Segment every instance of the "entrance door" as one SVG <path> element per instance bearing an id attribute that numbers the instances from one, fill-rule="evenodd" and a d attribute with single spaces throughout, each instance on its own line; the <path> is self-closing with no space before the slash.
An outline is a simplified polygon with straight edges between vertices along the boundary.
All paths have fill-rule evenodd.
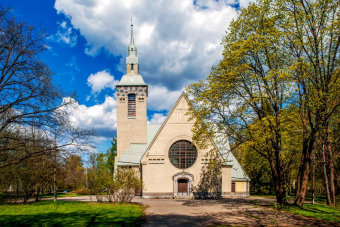
<path id="1" fill-rule="evenodd" d="M 188 194 L 188 181 L 185 179 L 179 179 L 178 182 L 178 195 L 181 196 L 187 196 Z"/>

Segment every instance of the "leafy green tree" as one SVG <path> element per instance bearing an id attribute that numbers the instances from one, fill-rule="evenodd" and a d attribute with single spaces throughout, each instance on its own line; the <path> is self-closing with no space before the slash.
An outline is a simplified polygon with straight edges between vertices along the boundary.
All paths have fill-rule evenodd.
<path id="1" fill-rule="evenodd" d="M 286 64 L 285 52 L 279 48 L 280 40 L 280 30 L 274 26 L 278 16 L 272 11 L 270 2 L 264 2 L 260 4 L 251 4 L 248 8 L 242 9 L 240 15 L 237 20 L 231 22 L 228 33 L 223 40 L 224 47 L 223 59 L 217 66 L 212 68 L 212 72 L 208 77 L 208 82 L 200 82 L 189 86 L 188 91 L 194 98 L 193 102 L 195 110 L 207 127 L 201 127 L 198 121 L 194 138 L 200 142 L 203 131 L 207 129 L 211 135 L 219 134 L 229 137 L 231 141 L 236 146 L 243 144 L 256 151 L 268 160 L 276 190 L 277 201 L 282 204 L 286 195 L 285 186 L 285 172 L 289 162 L 285 162 L 282 156 L 285 152 L 282 147 L 282 131 L 284 103 L 288 99 L 290 94 L 286 92 L 291 82 L 284 79 L 287 73 L 280 67 Z"/>
<path id="2" fill-rule="evenodd" d="M 112 138 L 111 143 L 111 147 L 107 150 L 106 154 L 107 158 L 107 162 L 108 168 L 112 174 L 113 172 L 114 174 L 114 168 L 115 158 L 117 155 L 117 142 L 116 138 Z"/>
<path id="3" fill-rule="evenodd" d="M 130 202 L 134 196 L 136 188 L 141 188 L 142 184 L 139 178 L 137 173 L 134 169 L 121 167 L 116 170 L 114 175 L 108 167 L 111 161 L 107 158 L 109 157 L 108 153 L 105 154 L 102 153 L 98 154 L 90 154 L 90 160 L 91 166 L 88 170 L 87 176 L 88 178 L 88 186 L 89 190 L 88 193 L 92 199 L 91 195 L 95 195 L 97 202 L 103 202 L 105 198 L 110 202 Z"/>
<path id="4" fill-rule="evenodd" d="M 284 38 L 282 45 L 291 56 L 287 69 L 289 74 L 293 80 L 295 85 L 291 89 L 294 93 L 296 98 L 294 103 L 298 108 L 303 135 L 302 150 L 301 154 L 302 156 L 298 174 L 295 205 L 303 205 L 305 198 L 310 171 L 311 162 L 316 146 L 317 140 L 320 140 L 323 154 L 328 156 L 329 160 L 333 159 L 332 151 L 329 134 L 330 132 L 330 122 L 334 113 L 339 107 L 339 82 L 340 70 L 339 66 L 340 26 L 339 22 L 340 18 L 340 5 L 339 1 L 333 0 L 318 0 L 314 1 L 302 0 L 281 0 L 276 2 L 276 10 L 282 14 L 278 25 L 284 33 Z M 334 175 L 334 170 L 332 162 L 328 162 L 330 175 Z M 329 187 L 326 176 L 325 178 L 326 189 Z M 335 201 L 334 187 L 332 193 Z M 331 204 L 330 198 L 327 204 Z M 334 177 L 331 181 L 334 182 Z"/>
<path id="5" fill-rule="evenodd" d="M 295 205 L 303 205 L 306 194 L 312 156 L 314 152 L 317 138 L 323 143 L 324 153 L 329 156 L 329 160 L 333 160 L 329 138 L 329 123 L 339 106 L 339 48 L 340 44 L 339 1 L 331 0 L 318 0 L 314 1 L 302 0 L 261 0 L 241 10 L 238 18 L 231 22 L 229 29 L 222 43 L 224 45 L 223 58 L 218 65 L 214 67 L 206 82 L 201 81 L 188 87 L 188 92 L 193 98 L 193 107 L 198 116 L 194 129 L 194 139 L 198 144 L 204 143 L 209 136 L 223 135 L 229 138 L 234 147 L 244 146 L 248 151 L 255 151 L 268 161 L 275 187 L 277 202 L 281 204 L 285 202 L 287 187 L 287 180 L 293 176 L 297 176 L 296 198 Z M 298 171 L 289 170 L 296 167 L 296 160 L 300 160 Z M 329 166 L 329 172 L 333 172 L 334 166 Z"/>
<path id="6" fill-rule="evenodd" d="M 65 175 L 64 182 L 66 187 L 74 190 L 79 189 L 83 186 L 85 175 L 85 169 L 83 166 L 82 158 L 78 155 L 73 155 L 66 157 L 65 164 Z"/>

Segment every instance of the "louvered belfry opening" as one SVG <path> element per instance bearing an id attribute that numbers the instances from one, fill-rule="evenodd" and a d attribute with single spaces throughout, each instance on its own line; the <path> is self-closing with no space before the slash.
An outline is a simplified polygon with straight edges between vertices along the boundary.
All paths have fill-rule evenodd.
<path id="1" fill-rule="evenodd" d="M 128 97 L 128 117 L 135 117 L 136 115 L 136 103 L 135 94 L 129 94 Z"/>
<path id="2" fill-rule="evenodd" d="M 175 142 L 170 148 L 169 155 L 170 162 L 176 167 L 179 168 L 184 169 L 188 168 L 192 166 L 196 160 L 197 156 L 197 151 L 195 147 L 191 142 L 183 140 Z"/>

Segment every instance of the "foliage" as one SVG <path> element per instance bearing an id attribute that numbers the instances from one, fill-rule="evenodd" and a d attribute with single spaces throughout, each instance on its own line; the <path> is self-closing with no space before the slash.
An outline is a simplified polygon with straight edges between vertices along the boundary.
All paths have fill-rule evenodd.
<path id="1" fill-rule="evenodd" d="M 194 127 L 194 139 L 197 144 L 204 143 L 208 136 L 230 138 L 234 154 L 240 149 L 245 152 L 255 152 L 267 162 L 275 188 L 278 203 L 284 203 L 287 191 L 296 177 L 296 203 L 302 206 L 306 193 L 311 161 L 318 135 L 324 147 L 328 147 L 326 152 L 329 157 L 328 160 L 333 160 L 332 149 L 329 145 L 329 122 L 339 108 L 339 91 L 340 77 L 339 59 L 340 33 L 339 14 L 340 2 L 333 0 L 300 1 L 292 0 L 260 0 L 242 9 L 237 19 L 231 22 L 229 29 L 222 43 L 224 45 L 223 58 L 217 66 L 213 66 L 206 82 L 202 81 L 189 86 L 187 90 L 193 98 L 192 102 L 193 106 L 192 115 L 198 117 Z M 326 173 L 330 175 L 331 182 L 335 182 L 331 174 L 334 169 L 333 163 L 329 161 Z M 250 162 L 245 153 L 245 161 Z"/>
<path id="2" fill-rule="evenodd" d="M 266 159 L 253 150 L 246 147 L 241 144 L 238 148 L 238 153 L 237 158 L 239 162 L 243 167 L 248 176 L 251 180 L 251 184 L 250 191 L 251 194 L 272 194 L 274 191 L 274 186 L 272 182 L 271 171 L 268 163 Z"/>
<path id="3" fill-rule="evenodd" d="M 57 149 L 61 150 L 63 148 L 81 150 L 86 150 L 92 147 L 85 139 L 94 134 L 94 130 L 87 130 L 78 128 L 71 123 L 69 115 L 75 102 L 73 94 L 68 94 L 64 92 L 57 86 L 52 83 L 53 73 L 45 62 L 39 59 L 39 54 L 46 50 L 45 35 L 43 31 L 34 29 L 32 25 L 28 23 L 20 21 L 11 15 L 10 9 L 5 9 L 0 6 L 0 117 L 0 168 L 4 168 L 8 166 L 16 164 L 30 158 L 40 156 L 49 155 Z M 32 138 L 27 131 L 33 131 L 38 135 L 33 142 Z"/>
<path id="4" fill-rule="evenodd" d="M 115 158 L 117 155 L 117 140 L 116 138 L 112 138 L 111 143 L 111 147 L 107 150 L 106 155 L 108 158 L 108 169 L 112 172 L 114 172 L 114 168 Z"/>
<path id="5" fill-rule="evenodd" d="M 302 157 L 298 173 L 295 205 L 302 205 L 306 193 L 309 171 L 310 173 L 311 160 L 314 155 L 317 139 L 319 139 L 323 145 L 323 155 L 328 155 L 333 160 L 332 149 L 329 145 L 329 127 L 331 119 L 334 117 L 334 113 L 339 107 L 339 81 L 340 71 L 339 64 L 340 26 L 339 22 L 340 16 L 340 5 L 339 1 L 331 0 L 325 0 L 309 1 L 306 0 L 302 1 L 278 1 L 277 10 L 282 13 L 281 24 L 280 26 L 284 32 L 285 41 L 282 46 L 291 54 L 291 59 L 288 66 L 289 74 L 296 84 L 292 88 L 295 93 L 295 98 L 293 104 L 297 106 L 299 112 L 301 128 L 303 135 L 302 148 L 301 153 Z M 335 202 L 334 186 L 330 186 L 334 183 L 334 168 L 332 162 L 324 163 L 324 169 L 329 169 L 329 176 L 325 177 L 325 185 L 327 190 L 331 187 L 333 197 Z M 330 184 L 328 184 L 328 178 L 330 178 Z M 325 176 L 328 174 L 324 170 Z"/>
<path id="6" fill-rule="evenodd" d="M 91 195 L 95 195 L 96 200 L 99 202 L 103 202 L 105 198 L 110 202 L 131 202 L 134 196 L 136 191 L 142 187 L 142 183 L 140 179 L 136 170 L 132 168 L 125 168 L 123 167 L 116 169 L 114 173 L 110 171 L 110 166 L 111 160 L 109 160 L 110 153 L 104 154 L 91 154 L 90 157 L 91 168 L 88 168 L 87 179 L 88 177 L 88 192 L 92 201 Z"/>
<path id="7" fill-rule="evenodd" d="M 64 184 L 65 184 L 64 188 L 76 190 L 84 186 L 85 172 L 85 168 L 83 167 L 83 163 L 81 157 L 78 155 L 72 155 L 67 157 L 66 156 L 65 165 L 65 170 L 64 175 L 65 173 Z"/>
<path id="8" fill-rule="evenodd" d="M 74 107 L 75 102 L 74 95 L 63 92 L 59 87 L 52 83 L 53 73 L 47 64 L 38 57 L 47 47 L 45 41 L 46 37 L 44 31 L 35 29 L 31 24 L 19 20 L 11 14 L 11 9 L 6 9 L 0 6 L 0 192 L 2 196 L 1 202 L 16 201 L 26 201 L 34 196 L 37 201 L 41 199 L 41 195 L 46 191 L 51 189 L 53 182 L 60 183 L 61 179 L 56 177 L 57 172 L 62 171 L 63 157 L 75 151 L 84 151 L 92 147 L 87 139 L 95 133 L 95 131 L 78 128 L 71 121 L 70 115 Z M 75 184 L 75 178 L 72 183 L 75 187 L 79 187 L 79 182 Z M 79 177 L 80 168 L 74 172 Z"/>
<path id="9" fill-rule="evenodd" d="M 68 197 L 76 197 L 81 196 L 80 194 L 71 192 L 66 193 L 62 192 L 58 192 L 57 194 L 57 198 Z M 53 198 L 54 196 L 54 194 L 45 194 L 41 197 L 44 198 Z M 88 194 L 83 194 L 86 195 Z"/>
<path id="10" fill-rule="evenodd" d="M 278 201 L 282 202 L 285 195 L 284 180 L 285 172 L 290 163 L 289 150 L 284 150 L 282 146 L 282 124 L 288 121 L 283 118 L 284 102 L 289 98 L 290 94 L 286 92 L 291 83 L 291 80 L 284 80 L 287 71 L 280 68 L 287 60 L 281 56 L 286 54 L 279 48 L 280 38 L 280 31 L 273 25 L 277 19 L 277 15 L 271 11 L 271 4 L 267 2 L 256 4 L 250 4 L 248 8 L 242 10 L 237 20 L 231 22 L 228 33 L 223 40 L 224 47 L 223 58 L 217 67 L 213 67 L 211 73 L 208 77 L 208 82 L 200 82 L 189 86 L 188 90 L 190 94 L 194 96 L 194 108 L 207 127 L 209 134 L 217 134 L 229 137 L 235 148 L 242 144 L 257 152 L 269 161 Z M 201 140 L 200 135 L 202 131 L 196 130 L 194 139 Z M 195 129 L 201 129 L 197 125 Z"/>
<path id="11" fill-rule="evenodd" d="M 7 202 L 26 202 L 29 198 L 35 197 L 36 202 L 40 200 L 43 193 L 48 190 L 53 183 L 53 170 L 55 166 L 55 163 L 52 157 L 46 156 L 37 156 L 37 157 L 26 159 L 14 165 L 11 165 L 0 169 L 0 192 L 2 195 L 0 199 L 2 203 Z M 34 147 L 44 146 L 44 144 L 38 143 L 33 137 L 32 141 L 36 143 Z"/>
<path id="12" fill-rule="evenodd" d="M 94 226 L 140 226 L 143 215 L 143 206 L 136 204 L 118 204 L 98 203 L 92 204 L 84 202 L 68 202 L 58 201 L 57 203 L 53 203 L 53 201 L 43 201 L 36 203 L 5 205 L 0 205 L 0 222 L 2 226 Z"/>

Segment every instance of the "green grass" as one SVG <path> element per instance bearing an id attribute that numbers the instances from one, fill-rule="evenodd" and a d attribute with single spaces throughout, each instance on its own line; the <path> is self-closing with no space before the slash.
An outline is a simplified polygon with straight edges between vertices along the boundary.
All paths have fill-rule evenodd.
<path id="1" fill-rule="evenodd" d="M 261 197 L 274 198 L 277 196 L 274 194 L 269 195 L 268 193 L 268 195 L 258 194 L 250 194 L 251 198 L 252 196 L 257 197 Z"/>
<path id="2" fill-rule="evenodd" d="M 334 223 L 340 223 L 340 209 L 325 205 L 321 204 L 304 204 L 303 207 L 291 206 L 285 207 L 284 210 L 299 215 L 315 218 L 315 219 L 328 221 Z"/>
<path id="3" fill-rule="evenodd" d="M 55 203 L 52 201 L 42 201 L 37 203 L 17 204 L 12 204 L 0 205 L 0 225 L 3 226 L 141 226 L 141 218 L 144 213 L 144 209 L 141 205 L 135 204 L 121 204 L 99 203 L 73 202 L 59 201 Z"/>
<path id="4" fill-rule="evenodd" d="M 79 195 L 75 193 L 71 192 L 66 193 L 62 192 L 58 192 L 57 194 L 57 198 L 68 197 L 72 197 L 85 196 L 83 195 Z M 52 193 L 50 194 L 46 194 L 41 197 L 43 198 L 53 198 L 54 196 L 54 194 Z"/>

